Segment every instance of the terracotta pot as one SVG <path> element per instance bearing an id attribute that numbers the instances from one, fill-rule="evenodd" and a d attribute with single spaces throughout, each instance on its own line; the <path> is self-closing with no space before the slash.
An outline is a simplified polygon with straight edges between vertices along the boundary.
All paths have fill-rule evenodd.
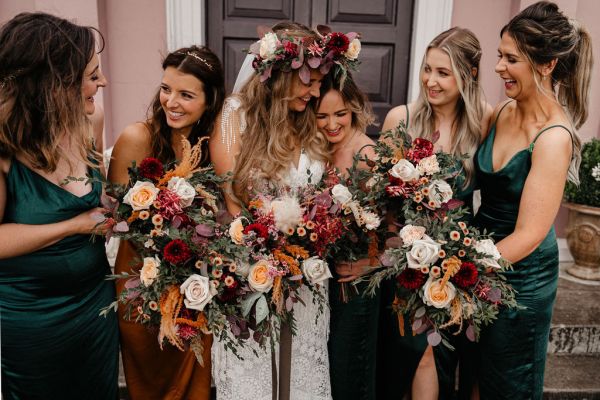
<path id="1" fill-rule="evenodd" d="M 581 205 L 573 203 L 563 203 L 564 206 L 569 209 L 569 214 L 567 228 L 567 243 L 575 262 L 571 267 L 567 268 L 567 272 L 579 278 L 591 280 L 600 280 L 600 208 Z"/>

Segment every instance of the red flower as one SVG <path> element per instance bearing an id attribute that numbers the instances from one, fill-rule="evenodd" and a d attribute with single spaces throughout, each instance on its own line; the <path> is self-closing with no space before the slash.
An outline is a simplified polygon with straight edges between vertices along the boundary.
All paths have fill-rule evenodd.
<path id="1" fill-rule="evenodd" d="M 177 329 L 177 333 L 180 338 L 184 340 L 189 340 L 197 336 L 199 331 L 195 328 L 185 324 L 179 324 Z"/>
<path id="2" fill-rule="evenodd" d="M 284 41 L 284 49 L 286 56 L 291 57 L 289 58 L 294 58 L 298 56 L 298 46 L 297 44 L 290 41 Z"/>
<path id="3" fill-rule="evenodd" d="M 269 238 L 268 237 L 268 229 L 265 225 L 258 223 L 254 223 L 245 227 L 243 231 L 244 234 L 250 234 L 248 233 L 253 232 L 257 235 L 255 236 L 265 239 Z"/>
<path id="4" fill-rule="evenodd" d="M 426 275 L 419 270 L 414 269 L 410 268 L 406 268 L 402 273 L 397 276 L 397 280 L 400 286 L 410 290 L 414 290 L 420 288 L 425 283 L 426 279 Z"/>
<path id="5" fill-rule="evenodd" d="M 416 138 L 413 142 L 412 147 L 408 150 L 407 154 L 407 158 L 413 162 L 418 163 L 422 159 L 433 155 L 433 143 L 426 139 L 420 138 Z"/>
<path id="6" fill-rule="evenodd" d="M 349 46 L 349 41 L 348 37 L 344 34 L 340 32 L 331 33 L 330 38 L 327 43 L 327 49 L 334 52 L 335 55 L 340 54 L 346 52 Z"/>
<path id="7" fill-rule="evenodd" d="M 138 171 L 141 176 L 147 179 L 158 180 L 164 173 L 163 165 L 159 160 L 155 158 L 149 157 L 142 160 L 138 167 Z"/>
<path id="8" fill-rule="evenodd" d="M 451 279 L 456 285 L 464 289 L 467 289 L 473 286 L 477 281 L 478 276 L 478 272 L 476 267 L 474 263 L 470 262 L 463 262 L 459 270 Z"/>
<path id="9" fill-rule="evenodd" d="M 160 191 L 157 197 L 157 200 L 159 204 L 159 212 L 163 217 L 163 218 L 171 220 L 174 216 L 183 213 L 183 210 L 180 204 L 180 198 L 175 192 L 165 189 Z"/>
<path id="10" fill-rule="evenodd" d="M 163 250 L 163 256 L 165 260 L 172 264 L 177 264 L 182 263 L 186 261 L 191 257 L 192 253 L 190 249 L 186 243 L 179 239 L 175 239 L 168 243 Z"/>

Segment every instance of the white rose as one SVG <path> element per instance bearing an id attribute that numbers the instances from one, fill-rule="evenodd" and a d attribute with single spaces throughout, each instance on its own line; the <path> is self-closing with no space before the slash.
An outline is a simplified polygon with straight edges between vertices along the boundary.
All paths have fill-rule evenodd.
<path id="1" fill-rule="evenodd" d="M 309 282 L 314 285 L 333 277 L 331 273 L 326 262 L 316 257 L 312 257 L 303 261 L 302 266 L 302 270 L 304 275 Z"/>
<path id="2" fill-rule="evenodd" d="M 243 231 L 244 227 L 242 221 L 243 217 L 238 217 L 238 218 L 231 222 L 229 229 L 229 234 L 231 239 L 233 243 L 240 245 L 243 244 Z"/>
<path id="3" fill-rule="evenodd" d="M 331 190 L 332 197 L 335 202 L 341 205 L 345 204 L 352 199 L 352 195 L 346 186 L 345 186 L 341 184 L 336 184 Z"/>
<path id="4" fill-rule="evenodd" d="M 210 284 L 210 280 L 206 277 L 197 274 L 193 274 L 186 279 L 186 280 L 180 287 L 180 293 L 185 295 L 184 303 L 187 308 L 202 311 L 212 298 L 217 292 L 215 288 Z"/>
<path id="5" fill-rule="evenodd" d="M 430 266 L 438 260 L 441 247 L 442 246 L 427 236 L 422 239 L 414 240 L 411 250 L 406 254 L 407 264 L 409 268 L 416 269 L 420 269 L 425 266 Z"/>
<path id="6" fill-rule="evenodd" d="M 392 176 L 400 179 L 406 182 L 414 181 L 419 178 L 419 173 L 412 163 L 405 159 L 402 159 L 391 168 L 390 173 Z"/>
<path id="7" fill-rule="evenodd" d="M 456 289 L 452 283 L 448 280 L 442 288 L 442 279 L 437 279 L 430 277 L 425 284 L 424 287 L 423 299 L 426 304 L 438 308 L 448 308 L 456 295 Z"/>
<path id="8" fill-rule="evenodd" d="M 143 265 L 140 272 L 140 279 L 143 284 L 147 287 L 151 285 L 157 277 L 159 272 L 160 260 L 156 257 L 145 257 L 143 260 Z"/>
<path id="9" fill-rule="evenodd" d="M 238 261 L 236 264 L 236 268 L 235 272 L 236 274 L 245 278 L 248 277 L 250 269 L 250 264 L 246 262 L 242 261 Z"/>
<path id="10" fill-rule="evenodd" d="M 380 219 L 377 214 L 372 212 L 366 211 L 365 210 L 362 214 L 362 219 L 364 223 L 367 230 L 373 230 L 377 229 L 380 225 L 381 220 Z"/>
<path id="11" fill-rule="evenodd" d="M 153 204 L 160 190 L 155 187 L 153 183 L 145 181 L 137 181 L 134 186 L 130 189 L 124 197 L 123 203 L 130 205 L 134 211 L 146 210 Z"/>
<path id="12" fill-rule="evenodd" d="M 406 225 L 400 230 L 399 235 L 403 242 L 403 246 L 409 246 L 413 244 L 415 240 L 418 240 L 423 238 L 425 234 L 426 228 L 421 226 Z"/>
<path id="13" fill-rule="evenodd" d="M 260 48 L 259 53 L 261 58 L 269 60 L 275 58 L 275 52 L 280 44 L 276 34 L 272 32 L 268 32 L 270 33 L 265 34 L 263 38 L 260 41 Z"/>
<path id="14" fill-rule="evenodd" d="M 359 39 L 355 38 L 350 43 L 348 47 L 348 48 L 344 54 L 347 58 L 351 60 L 355 60 L 358 56 L 361 50 L 361 43 Z"/>
<path id="15" fill-rule="evenodd" d="M 293 232 L 302 218 L 303 211 L 298 201 L 298 199 L 292 196 L 285 196 L 271 202 L 271 208 L 276 226 L 281 232 L 288 233 Z"/>
<path id="16" fill-rule="evenodd" d="M 502 268 L 498 262 L 501 257 L 501 255 L 494 243 L 491 239 L 484 239 L 475 242 L 473 247 L 477 252 L 489 256 L 476 260 L 487 267 L 492 268 Z"/>
<path id="17" fill-rule="evenodd" d="M 273 284 L 273 277 L 269 273 L 271 267 L 270 263 L 266 260 L 260 260 L 251 267 L 248 276 L 248 281 L 249 285 L 254 291 L 261 292 L 268 292 L 272 288 Z"/>
<path id="18" fill-rule="evenodd" d="M 439 164 L 437 160 L 436 155 L 431 156 L 427 157 L 420 160 L 417 166 L 417 169 L 421 175 L 431 175 L 440 171 Z"/>
<path id="19" fill-rule="evenodd" d="M 168 189 L 176 193 L 180 199 L 180 204 L 182 208 L 187 207 L 191 205 L 196 195 L 196 191 L 194 187 L 187 182 L 184 178 L 174 177 L 169 180 L 168 185 Z"/>
<path id="20" fill-rule="evenodd" d="M 428 186 L 429 192 L 428 196 L 429 200 L 429 205 L 438 208 L 443 204 L 452 199 L 453 194 L 451 186 L 446 182 L 442 180 L 435 180 Z"/>

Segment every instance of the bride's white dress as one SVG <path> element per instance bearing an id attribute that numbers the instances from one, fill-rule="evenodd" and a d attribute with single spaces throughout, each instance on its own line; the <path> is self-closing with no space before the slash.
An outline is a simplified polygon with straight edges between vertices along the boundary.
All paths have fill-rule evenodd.
<path id="1" fill-rule="evenodd" d="M 302 287 L 299 293 L 304 305 L 299 302 L 294 306 L 297 334 L 292 338 L 290 400 L 320 400 L 331 399 L 327 343 L 329 332 L 329 307 L 325 306 L 321 315 L 317 318 L 319 305 L 313 302 L 313 295 L 309 289 Z M 247 346 L 239 351 L 243 360 L 239 359 L 225 348 L 215 337 L 212 348 L 212 367 L 213 379 L 216 386 L 218 400 L 272 400 L 272 356 L 270 347 L 262 349 L 250 339 Z M 298 167 L 291 165 L 283 184 L 292 187 L 302 187 L 311 182 L 321 181 L 325 166 L 319 161 L 313 161 L 302 151 Z M 222 132 L 228 133 L 227 120 L 239 107 L 239 102 L 228 98 L 224 106 Z M 237 114 L 241 134 L 245 126 L 244 115 Z M 325 299 L 327 299 L 327 286 L 320 286 Z M 279 361 L 278 346 L 276 346 L 275 360 Z M 258 357 L 253 353 L 252 348 L 258 353 Z"/>

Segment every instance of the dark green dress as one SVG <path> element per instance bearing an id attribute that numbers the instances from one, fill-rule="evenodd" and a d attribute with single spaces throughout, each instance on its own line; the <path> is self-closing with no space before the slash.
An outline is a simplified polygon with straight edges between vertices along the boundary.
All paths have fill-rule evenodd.
<path id="1" fill-rule="evenodd" d="M 105 318 L 98 315 L 101 308 L 107 306 L 115 298 L 114 283 L 104 279 L 110 271 L 105 252 L 104 241 L 101 236 L 92 242 L 90 235 L 76 235 L 65 238 L 53 245 L 26 255 L 0 260 L 0 300 L 2 392 L 4 400 L 25 399 L 116 399 L 118 394 L 118 330 L 115 312 Z M 99 205 L 101 184 L 95 183 L 91 192 L 80 198 L 48 181 L 14 159 L 6 179 L 7 200 L 3 223 L 48 224 L 66 220 Z"/>
<path id="2" fill-rule="evenodd" d="M 390 310 L 394 300 L 396 291 L 396 281 L 387 281 L 382 284 L 381 294 L 382 302 L 379 329 L 379 347 L 377 363 L 377 388 L 378 398 L 383 399 L 401 398 L 405 393 L 410 392 L 411 385 L 418 366 L 428 345 L 426 332 L 413 336 L 410 320 L 410 315 L 404 315 L 404 335 L 400 334 L 398 316 Z M 462 355 L 471 351 L 472 344 L 462 335 L 456 336 L 448 335 L 447 338 L 456 350 L 453 351 L 441 344 L 433 348 L 439 387 L 439 399 L 451 399 L 455 397 L 455 386 L 456 368 Z M 462 200 L 467 208 L 472 212 L 474 184 L 474 179 L 466 188 L 462 187 L 464 183 L 464 175 L 460 174 L 456 179 L 454 191 L 454 198 Z M 461 391 L 469 392 L 472 385 L 472 374 L 470 370 L 461 374 Z M 463 219 L 468 223 L 472 217 L 470 213 Z M 406 123 L 407 129 L 409 122 L 408 106 Z M 462 170 L 462 165 L 458 165 L 457 169 Z M 465 394 L 465 399 L 470 396 Z"/>
<path id="3" fill-rule="evenodd" d="M 542 399 L 544 368 L 553 306 L 556 294 L 558 275 L 558 251 L 554 228 L 551 228 L 542 243 L 528 256 L 514 265 L 514 270 L 506 273 L 509 282 L 517 292 L 517 303 L 527 308 L 523 310 L 502 310 L 497 320 L 482 332 L 479 344 L 479 384 L 481 399 Z M 476 153 L 475 162 L 478 185 L 481 189 L 482 203 L 474 221 L 476 226 L 494 232 L 493 238 L 497 242 L 512 233 L 516 224 L 521 196 L 531 165 L 531 155 L 536 140 L 547 128 L 539 132 L 529 147 L 520 151 L 500 170 L 493 171 L 492 154 L 496 130 L 494 123 L 488 136 Z"/>

